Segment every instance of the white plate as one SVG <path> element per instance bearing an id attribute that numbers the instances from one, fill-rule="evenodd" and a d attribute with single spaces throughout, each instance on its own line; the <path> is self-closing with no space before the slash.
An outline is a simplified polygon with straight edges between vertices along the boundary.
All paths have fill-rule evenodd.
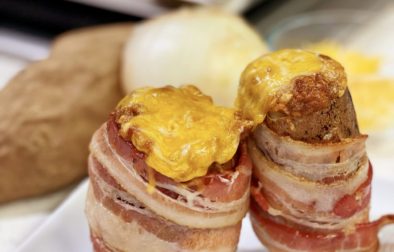
<path id="1" fill-rule="evenodd" d="M 42 252 L 83 252 L 92 251 L 92 247 L 89 238 L 89 234 L 88 225 L 84 215 L 84 203 L 87 190 L 88 181 L 86 179 L 77 187 L 71 195 L 48 219 L 45 223 L 41 226 L 19 247 L 18 252 L 29 252 L 33 251 Z M 373 183 L 372 204 L 371 217 L 377 217 L 389 213 L 394 213 L 394 182 L 380 178 L 374 178 Z M 255 236 L 250 224 L 249 219 L 245 217 L 243 224 L 239 246 L 239 252 L 252 252 L 263 251 L 262 246 Z M 394 225 L 386 227 L 379 235 L 385 251 L 394 251 Z"/>

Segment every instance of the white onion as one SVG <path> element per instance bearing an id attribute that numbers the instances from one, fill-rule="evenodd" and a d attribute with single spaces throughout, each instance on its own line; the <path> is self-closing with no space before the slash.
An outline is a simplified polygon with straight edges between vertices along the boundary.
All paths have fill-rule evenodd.
<path id="1" fill-rule="evenodd" d="M 134 89 L 143 86 L 161 86 L 169 84 L 176 86 L 187 84 L 193 84 L 200 88 L 203 92 L 213 97 L 215 103 L 226 106 L 232 106 L 236 96 L 240 75 L 242 71 L 248 63 L 267 51 L 267 48 L 259 36 L 244 20 L 237 16 L 218 9 L 206 8 L 192 8 L 180 10 L 140 24 L 134 28 L 124 50 L 122 69 L 122 84 L 125 92 L 129 92 Z"/>

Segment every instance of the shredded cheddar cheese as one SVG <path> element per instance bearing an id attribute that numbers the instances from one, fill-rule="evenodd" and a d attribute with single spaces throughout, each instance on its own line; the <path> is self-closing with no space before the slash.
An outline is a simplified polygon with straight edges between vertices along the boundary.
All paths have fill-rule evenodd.
<path id="1" fill-rule="evenodd" d="M 131 141 L 136 148 L 147 155 L 146 161 L 148 165 L 160 173 L 177 181 L 183 182 L 206 174 L 210 165 L 215 162 L 222 164 L 230 160 L 236 152 L 239 144 L 241 132 L 251 123 L 240 118 L 239 113 L 234 109 L 215 106 L 210 97 L 203 94 L 196 87 L 190 85 L 177 88 L 169 86 L 161 88 L 147 88 L 137 89 L 123 99 L 118 105 L 117 109 L 130 110 L 134 114 L 130 115 L 124 114 L 118 120 L 120 127 L 120 133 L 122 137 L 131 137 Z"/>
<path id="2" fill-rule="evenodd" d="M 293 49 L 280 50 L 264 55 L 248 65 L 242 74 L 236 102 L 236 106 L 243 112 L 248 119 L 252 119 L 257 124 L 262 123 L 266 115 L 272 108 L 275 103 L 287 103 L 292 97 L 293 80 L 298 77 L 303 76 L 309 76 L 317 74 L 322 74 L 335 85 L 339 96 L 343 95 L 346 88 L 346 79 L 339 81 L 335 81 L 338 77 L 338 67 L 343 73 L 343 69 L 339 64 L 332 60 L 315 53 L 303 50 Z"/>

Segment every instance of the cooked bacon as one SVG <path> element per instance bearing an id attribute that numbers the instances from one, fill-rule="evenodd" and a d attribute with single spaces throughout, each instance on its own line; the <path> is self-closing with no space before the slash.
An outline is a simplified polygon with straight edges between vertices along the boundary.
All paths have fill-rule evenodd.
<path id="1" fill-rule="evenodd" d="M 379 243 L 377 233 L 382 226 L 394 222 L 394 215 L 385 216 L 374 222 L 369 222 L 369 207 L 370 203 L 372 174 L 373 169 L 366 155 L 365 148 L 365 136 L 348 139 L 335 143 L 313 144 L 294 140 L 289 137 L 278 135 L 264 125 L 260 125 L 254 133 L 253 138 L 249 140 L 248 147 L 253 163 L 253 179 L 251 191 L 252 198 L 251 207 L 251 217 L 254 230 L 261 241 L 272 251 L 376 251 Z"/>
<path id="2" fill-rule="evenodd" d="M 284 252 L 295 251 L 299 252 L 304 251 L 352 251 L 356 252 L 369 251 L 376 251 L 378 247 L 379 243 L 377 234 L 382 227 L 388 224 L 394 223 L 394 215 L 386 215 L 375 221 L 371 222 L 356 224 L 354 228 L 329 231 L 303 230 L 298 227 L 291 226 L 287 223 L 283 224 L 283 220 L 277 217 L 272 216 L 258 206 L 257 202 L 252 199 L 251 206 L 251 214 L 252 224 L 258 236 L 271 251 Z"/>
<path id="3" fill-rule="evenodd" d="M 203 248 L 215 251 L 217 248 L 226 247 L 232 248 L 236 246 L 239 234 L 241 222 L 231 226 L 221 228 L 209 229 L 190 228 L 186 226 L 179 225 L 155 215 L 150 209 L 146 208 L 143 204 L 116 185 L 112 184 L 113 180 L 109 179 L 102 166 L 91 156 L 89 160 L 90 192 L 88 195 L 89 200 L 94 203 L 95 207 L 88 203 L 87 208 L 88 216 L 93 235 L 96 239 L 93 241 L 96 251 L 115 251 L 115 248 L 122 249 L 127 247 L 127 251 L 138 251 L 139 246 L 143 245 L 148 237 L 141 235 L 141 229 L 160 240 L 158 243 L 169 243 L 176 247 L 179 251 L 188 249 L 198 251 Z M 101 231 L 99 225 L 103 222 L 99 217 L 105 218 L 97 208 L 103 208 L 103 207 L 122 222 L 125 227 L 134 225 L 138 226 L 138 232 L 125 234 L 116 233 L 117 229 L 113 228 L 111 234 Z M 120 238 L 118 243 L 110 248 L 108 244 L 105 244 L 104 240 L 113 240 L 115 235 L 122 236 L 126 235 L 136 237 L 140 236 L 141 242 L 123 244 Z M 215 243 L 209 242 L 212 237 L 215 239 Z M 227 239 L 216 239 L 224 235 Z M 153 244 L 151 244 L 149 249 L 153 250 Z M 100 235 L 104 238 L 96 238 Z M 197 236 L 199 243 L 195 240 Z M 105 226 L 109 229 L 111 227 Z"/>
<path id="4" fill-rule="evenodd" d="M 148 245 L 150 251 L 234 251 L 237 245 L 240 229 L 241 221 L 248 209 L 251 172 L 251 162 L 248 155 L 246 143 L 241 143 L 238 152 L 234 158 L 224 165 L 213 164 L 210 168 L 208 174 L 187 182 L 179 183 L 157 172 L 146 164 L 144 153 L 138 151 L 131 142 L 125 140 L 120 136 L 115 122 L 112 118 L 94 134 L 90 146 L 89 168 L 90 186 L 87 200 L 86 211 L 89 222 L 93 244 L 95 251 L 144 251 Z"/>
<path id="5" fill-rule="evenodd" d="M 116 251 L 112 250 L 105 245 L 104 241 L 100 238 L 92 234 L 90 236 L 93 246 L 94 251 L 97 252 L 114 252 Z"/>
<path id="6" fill-rule="evenodd" d="M 371 195 L 371 186 L 373 169 L 371 164 L 369 162 L 368 176 L 367 180 L 364 181 L 357 189 L 354 193 L 345 195 L 335 203 L 333 211 L 334 214 L 340 217 L 347 218 L 354 215 L 357 212 L 361 210 L 366 208 L 369 204 Z"/>
<path id="7" fill-rule="evenodd" d="M 245 214 L 248 208 L 249 185 L 251 172 L 250 161 L 247 154 L 246 146 L 240 148 L 240 157 L 232 175 L 232 180 L 214 180 L 205 187 L 215 184 L 223 185 L 221 197 L 213 196 L 212 199 L 201 194 L 201 192 L 192 190 L 175 182 L 169 183 L 159 179 L 156 182 L 156 186 L 176 193 L 186 200 L 173 199 L 158 189 L 148 193 L 148 183 L 137 171 L 136 166 L 141 164 L 143 160 L 137 160 L 137 163 L 133 163 L 121 156 L 116 145 L 112 145 L 111 134 L 105 123 L 94 135 L 90 146 L 91 154 L 105 167 L 107 167 L 107 171 L 127 193 L 129 193 L 157 214 L 177 223 L 194 227 L 216 228 L 235 224 L 239 222 Z M 208 189 L 205 194 L 210 191 Z"/>
<path id="8" fill-rule="evenodd" d="M 338 225 L 348 225 L 342 219 L 356 214 L 363 211 L 364 208 L 369 205 L 370 197 L 370 183 L 372 176 L 372 170 L 368 162 L 362 163 L 358 170 L 349 178 L 342 177 L 342 178 L 330 183 L 326 183 L 321 181 L 309 181 L 304 178 L 297 177 L 287 171 L 281 166 L 269 160 L 254 144 L 252 140 L 249 143 L 249 152 L 254 163 L 254 177 L 259 181 L 261 185 L 259 193 L 264 195 L 271 207 L 270 212 L 279 212 L 301 223 L 308 222 L 315 227 L 320 223 L 327 223 L 324 228 L 338 228 Z M 347 198 L 349 203 L 355 203 L 353 206 L 347 205 L 342 208 L 337 202 L 341 201 L 344 202 Z M 359 221 L 364 218 L 361 213 L 351 220 L 355 221 Z M 349 200 L 357 198 L 356 202 Z"/>
<path id="9" fill-rule="evenodd" d="M 253 134 L 253 138 L 260 150 L 271 160 L 282 167 L 282 169 L 296 176 L 302 177 L 308 180 L 318 181 L 339 178 L 353 173 L 358 168 L 360 159 L 367 160 L 365 148 L 366 135 L 361 135 L 355 138 L 345 139 L 337 143 L 307 143 L 300 141 L 296 141 L 287 136 L 280 136 L 268 128 L 264 123 L 257 127 Z"/>

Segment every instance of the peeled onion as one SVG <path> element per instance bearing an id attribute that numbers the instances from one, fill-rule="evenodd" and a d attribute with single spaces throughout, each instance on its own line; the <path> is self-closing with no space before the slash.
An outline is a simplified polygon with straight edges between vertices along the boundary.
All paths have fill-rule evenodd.
<path id="1" fill-rule="evenodd" d="M 244 20 L 237 16 L 218 9 L 206 8 L 191 8 L 180 10 L 148 21 L 136 26 L 133 30 L 129 39 L 126 44 L 123 56 L 122 73 L 122 85 L 125 92 L 129 92 L 134 89 L 143 86 L 161 86 L 170 84 L 176 86 L 187 84 L 193 84 L 197 86 L 205 93 L 213 97 L 215 103 L 225 106 L 232 106 L 236 96 L 240 75 L 248 63 L 268 51 L 266 46 L 259 36 Z"/>

